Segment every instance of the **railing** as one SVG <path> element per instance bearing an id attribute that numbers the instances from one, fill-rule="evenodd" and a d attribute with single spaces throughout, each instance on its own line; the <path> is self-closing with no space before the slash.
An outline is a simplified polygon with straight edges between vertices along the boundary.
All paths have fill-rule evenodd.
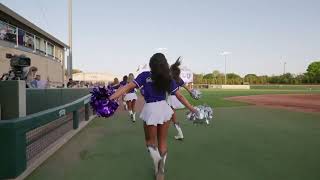
<path id="1" fill-rule="evenodd" d="M 12 120 L 4 120 L 0 121 L 0 140 L 1 144 L 0 151 L 0 179 L 11 178 L 15 178 L 25 171 L 28 166 L 35 160 L 44 153 L 49 150 L 50 146 L 60 138 L 64 136 L 65 134 L 78 128 L 81 121 L 89 120 L 89 118 L 93 113 L 89 106 L 90 95 L 86 95 L 86 96 L 67 104 L 27 116 L 25 117 Z"/>

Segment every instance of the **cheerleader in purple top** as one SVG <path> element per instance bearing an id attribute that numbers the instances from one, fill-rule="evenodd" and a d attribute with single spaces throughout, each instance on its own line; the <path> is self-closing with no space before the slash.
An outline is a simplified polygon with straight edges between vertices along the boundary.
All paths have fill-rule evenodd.
<path id="1" fill-rule="evenodd" d="M 126 102 L 131 119 L 134 123 L 136 121 L 135 114 L 136 116 L 135 109 L 135 104 L 137 99 L 136 90 L 135 88 L 130 90 L 125 94 L 124 99 L 125 103 Z M 134 80 L 134 76 L 131 72 L 128 77 L 128 83 L 132 82 Z"/>
<path id="2" fill-rule="evenodd" d="M 121 86 L 120 85 L 118 78 L 114 78 L 114 80 L 111 84 L 111 86 L 113 89 L 117 89 Z"/>
<path id="3" fill-rule="evenodd" d="M 126 85 L 128 80 L 128 76 L 126 74 L 124 77 L 123 75 L 123 80 L 119 83 L 120 87 L 125 86 Z M 125 110 L 128 110 L 128 107 L 126 101 L 124 101 L 125 94 L 124 96 L 123 94 L 122 99 L 123 105 Z"/>
<path id="4" fill-rule="evenodd" d="M 145 139 L 147 148 L 153 161 L 155 170 L 156 179 L 159 180 L 164 179 L 164 175 L 165 163 L 167 155 L 167 140 L 168 130 L 173 113 L 173 111 L 166 101 L 167 94 L 174 94 L 191 112 L 198 112 L 181 94 L 178 90 L 178 86 L 172 78 L 170 74 L 169 66 L 164 55 L 160 53 L 156 53 L 151 58 L 149 64 L 151 71 L 143 72 L 137 76 L 137 78 L 120 89 L 113 94 L 109 99 L 115 99 L 127 92 L 135 88 L 139 88 L 143 86 L 143 88 L 145 103 L 140 115 L 140 117 L 144 122 Z"/>
<path id="5" fill-rule="evenodd" d="M 175 95 L 176 94 L 170 94 L 170 95 L 167 100 L 168 103 L 172 108 L 174 112 L 173 117 L 172 115 L 172 120 L 176 129 L 178 133 L 175 137 L 176 140 L 183 140 L 184 137 L 183 134 L 181 127 L 178 122 L 176 116 L 175 110 L 177 109 L 181 109 L 185 108 L 183 104 L 179 101 Z M 177 61 L 173 64 L 170 66 L 170 70 L 172 77 L 176 82 L 178 86 L 178 87 L 182 87 L 185 88 L 191 95 L 191 90 L 189 89 L 185 83 L 180 77 L 180 75 L 181 71 L 179 67 L 181 65 L 180 56 Z"/>

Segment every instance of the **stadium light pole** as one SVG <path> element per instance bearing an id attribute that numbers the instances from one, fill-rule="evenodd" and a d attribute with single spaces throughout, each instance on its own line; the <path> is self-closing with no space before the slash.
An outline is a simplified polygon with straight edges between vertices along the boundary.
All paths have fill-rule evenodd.
<path id="1" fill-rule="evenodd" d="M 68 77 L 71 78 L 72 78 L 72 0 L 68 0 L 68 34 L 69 38 L 68 36 L 69 43 L 68 41 L 69 45 L 69 52 L 67 64 L 68 65 L 67 69 Z"/>
<path id="2" fill-rule="evenodd" d="M 227 84 L 227 56 L 231 54 L 231 52 L 229 52 L 225 51 L 219 54 L 222 56 L 224 56 L 225 64 L 225 84 Z"/>
<path id="3" fill-rule="evenodd" d="M 286 72 L 286 68 L 287 62 L 285 60 L 283 63 L 283 74 L 287 73 Z M 282 62 L 285 58 L 283 56 L 280 57 L 280 58 Z"/>

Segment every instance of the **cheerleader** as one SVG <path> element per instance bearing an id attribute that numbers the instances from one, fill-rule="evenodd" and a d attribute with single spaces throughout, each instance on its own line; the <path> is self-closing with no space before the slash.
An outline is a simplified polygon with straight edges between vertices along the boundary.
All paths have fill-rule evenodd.
<path id="1" fill-rule="evenodd" d="M 135 114 L 136 116 L 135 109 L 135 104 L 137 99 L 136 90 L 135 88 L 130 90 L 125 94 L 124 99 L 125 103 L 126 102 L 128 109 L 131 120 L 134 122 L 136 121 L 136 119 Z M 134 80 L 134 76 L 131 72 L 128 77 L 128 83 L 132 82 Z"/>
<path id="2" fill-rule="evenodd" d="M 178 90 L 178 87 L 170 74 L 169 66 L 164 55 L 160 53 L 156 53 L 151 58 L 149 64 L 151 71 L 143 72 L 137 76 L 137 78 L 115 92 L 109 99 L 115 99 L 127 92 L 135 88 L 139 88 L 143 86 L 144 97 L 145 101 L 140 117 L 144 122 L 144 128 L 146 145 L 154 164 L 156 179 L 159 180 L 164 179 L 164 172 L 167 153 L 167 138 L 168 130 L 173 113 L 173 111 L 166 101 L 167 94 L 174 94 L 191 112 L 198 112 L 193 107 L 181 94 Z"/>
<path id="3" fill-rule="evenodd" d="M 123 80 L 119 83 L 120 87 L 125 86 L 127 84 L 128 80 L 128 76 L 126 74 L 124 77 L 123 75 Z M 125 93 L 122 97 L 122 99 L 123 105 L 125 110 L 128 110 L 127 104 L 125 100 L 124 101 Z"/>
<path id="4" fill-rule="evenodd" d="M 114 80 L 111 84 L 111 87 L 117 90 L 120 86 L 120 84 L 118 78 L 114 78 Z"/>
<path id="5" fill-rule="evenodd" d="M 175 110 L 185 108 L 183 104 L 178 100 L 174 93 L 173 93 L 168 97 L 167 101 L 169 105 L 170 105 L 174 112 L 173 116 L 172 117 L 172 121 L 178 133 L 175 137 L 176 140 L 183 140 L 184 137 L 183 134 L 181 127 L 178 122 L 176 116 Z M 181 71 L 179 67 L 181 65 L 180 56 L 177 61 L 175 63 L 170 66 L 170 70 L 172 77 L 176 82 L 178 86 L 178 87 L 182 87 L 185 88 L 191 95 L 191 90 L 189 89 L 185 83 L 180 77 L 180 75 Z"/>

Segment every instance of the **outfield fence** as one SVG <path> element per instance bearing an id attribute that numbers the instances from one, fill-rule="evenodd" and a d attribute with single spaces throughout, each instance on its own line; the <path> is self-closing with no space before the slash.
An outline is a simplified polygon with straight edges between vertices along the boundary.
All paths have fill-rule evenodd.
<path id="1" fill-rule="evenodd" d="M 284 90 L 320 90 L 320 85 L 283 85 L 279 84 L 277 85 L 272 84 L 268 85 L 250 85 L 251 89 L 267 89 Z"/>
<path id="2" fill-rule="evenodd" d="M 0 121 L 0 140 L 1 144 L 0 153 L 0 179 L 16 178 L 21 174 L 38 158 L 45 153 L 50 150 L 50 146 L 67 133 L 74 130 L 78 129 L 79 125 L 82 121 L 88 121 L 94 113 L 89 105 L 90 96 L 88 94 L 69 103 L 32 114 L 26 116 L 21 118 Z"/>
<path id="3" fill-rule="evenodd" d="M 250 89 L 250 85 L 225 85 L 209 84 L 194 84 L 193 86 L 194 88 L 203 89 L 237 89 L 241 90 L 240 89 L 244 90 L 245 89 Z"/>
<path id="4" fill-rule="evenodd" d="M 194 84 L 193 86 L 194 88 L 205 89 L 261 89 L 280 90 L 320 90 L 320 85 L 287 85 L 275 84 L 257 85 L 226 85 L 208 84 Z"/>

